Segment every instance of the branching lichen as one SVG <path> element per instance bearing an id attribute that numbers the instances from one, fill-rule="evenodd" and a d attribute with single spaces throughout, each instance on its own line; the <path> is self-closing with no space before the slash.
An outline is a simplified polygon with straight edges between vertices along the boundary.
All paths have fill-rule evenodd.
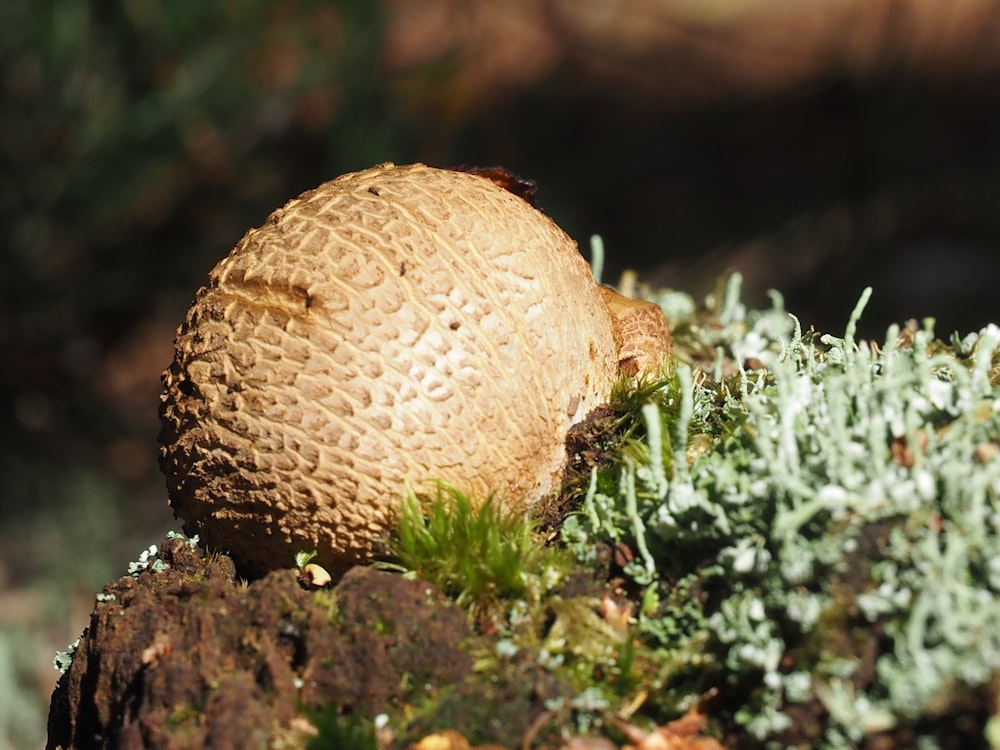
<path id="1" fill-rule="evenodd" d="M 157 545 L 153 544 L 140 552 L 136 560 L 128 563 L 127 573 L 135 579 L 142 573 L 147 570 L 153 573 L 163 572 L 169 565 L 159 556 L 160 552 Z M 53 660 L 53 666 L 61 674 L 65 674 L 71 666 L 80 642 L 79 637 L 63 651 L 57 651 Z M 167 539 L 181 539 L 192 548 L 196 548 L 199 542 L 197 535 L 190 538 L 178 532 L 168 531 L 166 535 Z M 97 602 L 115 601 L 115 595 L 100 592 L 95 595 Z"/>
<path id="2" fill-rule="evenodd" d="M 660 604 L 641 613 L 640 630 L 665 653 L 689 653 L 692 642 L 707 643 L 700 664 L 662 678 L 695 691 L 726 674 L 722 688 L 736 721 L 761 741 L 791 739 L 806 712 L 826 746 L 847 746 L 872 733 L 902 731 L 933 738 L 936 717 L 976 714 L 982 732 L 1000 669 L 1000 392 L 995 385 L 1000 330 L 994 325 L 945 345 L 935 339 L 932 322 L 889 327 L 882 344 L 855 340 L 855 329 L 871 290 L 862 296 L 841 338 L 804 333 L 775 294 L 771 310 L 747 313 L 739 301 L 737 276 L 718 295 L 716 315 L 674 322 L 678 351 L 691 362 L 648 393 L 635 418 L 646 427 L 634 431 L 614 466 L 595 470 L 581 512 L 566 525 L 564 537 L 581 555 L 598 538 L 627 543 L 638 553 L 625 569 L 638 583 L 651 585 Z"/>

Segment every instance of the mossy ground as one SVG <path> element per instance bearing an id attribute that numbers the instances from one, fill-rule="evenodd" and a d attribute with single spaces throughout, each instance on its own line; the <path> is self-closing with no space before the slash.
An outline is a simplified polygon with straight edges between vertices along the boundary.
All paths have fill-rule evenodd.
<path id="1" fill-rule="evenodd" d="M 182 539 L 170 539 L 102 594 L 75 658 L 53 697 L 49 747 L 354 747 L 403 748 L 450 729 L 475 746 L 567 748 L 575 741 L 646 747 L 657 737 L 677 748 L 836 747 L 995 747 L 1000 669 L 996 612 L 1000 582 L 1000 453 L 995 330 L 939 342 L 924 324 L 891 329 L 882 345 L 853 340 L 854 316 L 842 339 L 801 332 L 779 304 L 757 315 L 742 309 L 732 280 L 702 309 L 673 321 L 677 360 L 657 382 L 622 382 L 610 403 L 572 431 L 564 493 L 536 519 L 504 516 L 493 502 L 475 503 L 447 487 L 427 504 L 405 504 L 391 571 L 356 567 L 331 589 L 306 592 L 288 570 L 242 585 L 225 556 L 203 557 Z"/>

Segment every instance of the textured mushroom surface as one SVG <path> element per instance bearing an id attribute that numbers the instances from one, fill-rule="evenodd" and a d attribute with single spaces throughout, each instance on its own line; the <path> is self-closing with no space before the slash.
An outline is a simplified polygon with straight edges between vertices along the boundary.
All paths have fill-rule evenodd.
<path id="1" fill-rule="evenodd" d="M 613 332 L 620 372 L 631 377 L 644 374 L 656 375 L 662 370 L 665 360 L 672 352 L 672 340 L 666 319 L 661 308 L 653 302 L 626 297 L 603 285 L 599 290 L 613 319 Z"/>
<path id="2" fill-rule="evenodd" d="M 228 550 L 247 575 L 293 565 L 295 551 L 318 550 L 317 563 L 335 570 L 370 558 L 389 527 L 406 486 L 433 491 L 432 480 L 444 480 L 479 497 L 493 491 L 511 508 L 527 508 L 554 492 L 565 458 L 564 441 L 568 428 L 607 398 L 619 364 L 610 312 L 574 242 L 544 214 L 482 176 L 416 165 L 400 167 L 387 164 L 338 178 L 294 199 L 249 233 L 210 274 L 177 334 L 175 360 L 163 376 L 161 460 L 174 513 L 210 547 Z"/>

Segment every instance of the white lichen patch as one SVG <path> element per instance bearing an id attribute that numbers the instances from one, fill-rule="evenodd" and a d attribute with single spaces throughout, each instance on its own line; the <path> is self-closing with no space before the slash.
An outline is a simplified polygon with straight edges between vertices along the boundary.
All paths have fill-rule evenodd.
<path id="1" fill-rule="evenodd" d="M 157 573 L 165 571 L 169 566 L 159 555 L 160 551 L 155 543 L 140 552 L 136 560 L 129 562 L 127 566 L 127 574 L 135 578 L 146 571 Z M 53 660 L 53 666 L 61 674 L 65 674 L 71 666 L 80 642 L 79 638 L 69 645 L 65 651 L 57 651 Z M 176 531 L 167 531 L 166 539 L 181 539 L 194 550 L 198 547 L 199 541 L 197 535 L 190 537 Z M 115 594 L 99 592 L 94 596 L 97 603 L 108 603 L 116 600 Z"/>
<path id="2" fill-rule="evenodd" d="M 682 613 L 676 604 L 643 612 L 639 626 L 666 651 L 684 651 L 692 639 L 708 638 L 730 678 L 756 685 L 738 719 L 762 741 L 788 729 L 787 705 L 818 701 L 826 709 L 825 746 L 851 746 L 864 732 L 885 731 L 958 710 L 956 695 L 995 684 L 1000 666 L 1000 458 L 1000 390 L 995 386 L 1000 329 L 992 325 L 946 344 L 935 339 L 932 322 L 888 329 L 881 343 L 855 340 L 856 326 L 871 290 L 862 295 L 842 338 L 803 333 L 775 294 L 771 310 L 748 313 L 738 299 L 739 279 L 733 277 L 717 307 L 719 328 L 702 334 L 702 343 L 718 352 L 715 362 L 696 371 L 683 365 L 640 412 L 646 428 L 612 471 L 595 473 L 581 513 L 567 524 L 565 538 L 582 550 L 581 541 L 608 537 L 629 544 L 636 553 L 626 571 L 670 598 L 671 587 L 701 584 L 724 588 L 728 595 L 698 599 Z M 879 647 L 873 680 L 858 677 L 858 660 L 829 647 L 836 630 L 850 626 Z"/>

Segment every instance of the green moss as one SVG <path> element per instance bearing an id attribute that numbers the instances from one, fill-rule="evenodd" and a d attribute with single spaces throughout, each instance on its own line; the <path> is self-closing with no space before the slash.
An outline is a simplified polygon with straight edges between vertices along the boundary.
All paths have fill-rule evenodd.
<path id="1" fill-rule="evenodd" d="M 189 722 L 197 723 L 198 718 L 203 714 L 203 708 L 187 705 L 178 705 L 173 707 L 167 718 L 167 722 L 173 731 L 177 731 L 185 724 Z"/>
<path id="2" fill-rule="evenodd" d="M 338 710 L 332 708 L 312 715 L 310 719 L 317 732 L 316 736 L 310 739 L 306 747 L 310 750 L 377 750 L 375 727 L 371 721 L 353 714 L 341 715 Z"/>
<path id="3" fill-rule="evenodd" d="M 626 617 L 620 620 L 604 615 L 602 597 L 609 585 L 594 574 L 579 570 L 570 575 L 574 562 L 570 551 L 560 546 L 546 547 L 531 517 L 506 514 L 497 502 L 476 503 L 446 485 L 433 501 L 423 502 L 411 495 L 401 509 L 398 535 L 392 547 L 404 567 L 450 594 L 469 611 L 479 630 L 487 635 L 467 645 L 475 662 L 475 678 L 424 704 L 418 701 L 412 708 L 415 721 L 403 721 L 397 728 L 413 741 L 437 727 L 459 728 L 472 740 L 504 742 L 504 725 L 496 725 L 497 712 L 525 713 L 532 692 L 544 684 L 549 708 L 537 700 L 536 713 L 552 709 L 553 727 L 564 721 L 579 728 L 600 726 L 604 711 L 628 705 L 642 689 L 646 674 L 662 668 L 655 654 L 635 639 Z"/>
<path id="4" fill-rule="evenodd" d="M 500 503 L 491 498 L 477 503 L 452 487 L 442 484 L 433 500 L 422 500 L 411 492 L 401 505 L 397 531 L 390 548 L 404 568 L 456 598 L 460 604 L 481 610 L 500 599 L 537 595 L 537 589 L 549 585 L 545 577 L 560 576 L 558 554 L 544 548 L 536 534 L 535 522 L 527 515 L 507 514 Z M 562 567 L 568 567 L 568 559 L 562 562 Z"/>

